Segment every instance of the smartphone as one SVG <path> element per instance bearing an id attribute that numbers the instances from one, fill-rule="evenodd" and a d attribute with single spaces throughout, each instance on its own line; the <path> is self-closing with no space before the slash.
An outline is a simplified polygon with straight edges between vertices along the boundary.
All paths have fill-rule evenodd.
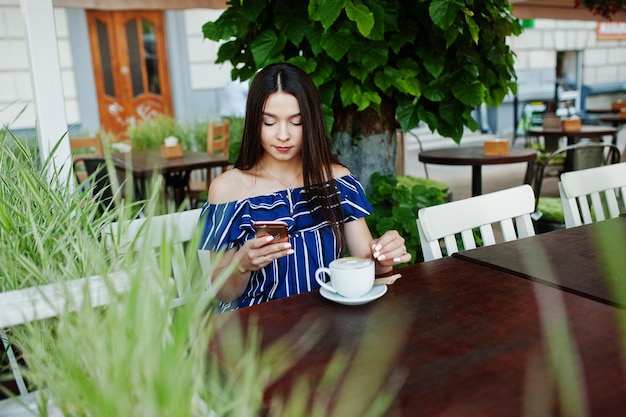
<path id="1" fill-rule="evenodd" d="M 254 226 L 256 233 L 256 238 L 268 235 L 272 235 L 274 238 L 274 242 L 288 242 L 288 237 L 287 224 L 282 221 L 258 221 L 254 222 Z"/>

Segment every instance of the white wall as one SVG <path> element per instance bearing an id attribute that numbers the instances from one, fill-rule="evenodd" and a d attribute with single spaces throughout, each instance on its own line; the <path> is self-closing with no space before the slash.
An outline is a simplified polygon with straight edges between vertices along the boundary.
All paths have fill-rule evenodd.
<path id="1" fill-rule="evenodd" d="M 0 56 L 4 57 L 0 61 L 0 124 L 9 126 L 14 129 L 25 128 L 33 128 L 35 124 L 35 118 L 31 83 L 24 26 L 20 8 L 17 0 L 0 0 Z M 81 119 L 76 93 L 73 69 L 73 62 L 70 48 L 69 35 L 65 9 L 55 9 L 55 22 L 59 48 L 59 57 L 61 65 L 62 79 L 67 119 L 67 123 L 74 123 Z"/>
<path id="2" fill-rule="evenodd" d="M 215 62 L 220 44 L 216 42 L 204 39 L 202 32 L 202 25 L 209 21 L 215 21 L 221 14 L 223 10 L 199 9 L 185 10 L 185 25 L 187 32 L 187 42 L 189 58 L 189 70 L 192 90 L 217 89 L 222 89 L 230 79 L 230 71 L 232 67 L 230 64 L 215 64 Z"/>

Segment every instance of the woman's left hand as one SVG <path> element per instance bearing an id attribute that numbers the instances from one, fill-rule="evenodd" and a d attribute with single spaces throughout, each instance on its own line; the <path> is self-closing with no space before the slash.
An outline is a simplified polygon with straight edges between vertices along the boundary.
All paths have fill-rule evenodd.
<path id="1" fill-rule="evenodd" d="M 381 264 L 381 265 L 391 267 L 398 264 L 409 262 L 411 259 L 411 254 L 407 253 L 404 238 L 400 236 L 396 230 L 389 230 L 383 234 L 380 238 L 372 240 L 370 243 L 370 247 L 373 258 Z"/>

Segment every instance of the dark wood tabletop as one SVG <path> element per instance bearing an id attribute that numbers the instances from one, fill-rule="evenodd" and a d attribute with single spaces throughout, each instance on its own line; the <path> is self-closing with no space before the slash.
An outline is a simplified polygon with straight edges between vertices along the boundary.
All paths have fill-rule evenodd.
<path id="1" fill-rule="evenodd" d="M 170 159 L 162 157 L 159 150 L 133 150 L 132 152 L 126 153 L 115 153 L 113 156 L 118 159 L 123 160 L 131 169 L 136 180 L 137 191 L 139 196 L 143 197 L 147 196 L 147 180 L 156 173 L 163 175 L 166 186 L 173 190 L 174 199 L 178 207 L 183 202 L 188 186 L 191 171 L 198 169 L 208 169 L 221 166 L 228 162 L 228 158 L 220 155 L 212 155 L 206 152 L 202 152 L 184 151 L 183 156 L 179 158 L 172 158 Z"/>
<path id="2" fill-rule="evenodd" d="M 582 125 L 578 130 L 565 130 L 561 128 L 554 128 L 532 127 L 527 130 L 527 136 L 543 136 L 545 140 L 556 140 L 566 136 L 567 140 L 567 144 L 571 145 L 583 138 L 588 138 L 592 139 L 596 138 L 600 138 L 604 136 L 611 136 L 613 145 L 617 143 L 617 135 L 618 129 L 610 126 Z M 551 149 L 557 147 L 546 144 L 546 148 Z"/>
<path id="3" fill-rule="evenodd" d="M 203 169 L 207 168 L 218 167 L 228 162 L 228 158 L 220 155 L 211 155 L 206 152 L 202 152 L 184 151 L 182 158 L 167 159 L 162 157 L 159 150 L 133 150 L 132 152 L 126 153 L 115 153 L 113 156 L 124 161 L 131 166 L 134 175 L 141 176 L 150 176 L 157 172 L 162 174 L 186 172 L 196 169 Z"/>
<path id="4" fill-rule="evenodd" d="M 423 151 L 419 153 L 419 162 L 444 165 L 467 165 L 472 166 L 472 194 L 473 196 L 482 194 L 482 166 L 487 165 L 508 164 L 522 162 L 532 162 L 536 160 L 537 154 L 535 150 L 524 148 L 511 148 L 508 155 L 494 156 L 484 156 L 484 147 L 455 147 Z M 526 183 L 530 180 L 527 172 Z"/>
<path id="5" fill-rule="evenodd" d="M 593 108 L 585 109 L 585 112 L 589 114 L 602 114 L 619 113 L 620 109 L 618 108 L 606 107 L 604 108 Z"/>
<path id="6" fill-rule="evenodd" d="M 600 120 L 607 123 L 611 123 L 613 127 L 618 128 L 625 124 L 626 124 L 626 116 L 625 116 L 620 113 L 616 113 L 618 114 L 611 114 L 605 115 L 600 117 Z"/>
<path id="7" fill-rule="evenodd" d="M 512 274 L 551 286 L 611 305 L 626 309 L 626 301 L 614 287 L 626 274 L 626 255 L 614 242 L 620 242 L 626 247 L 626 216 L 581 226 L 553 231 L 518 240 L 456 253 L 452 256 L 499 269 Z M 609 276 L 606 265 L 613 265 L 621 271 L 620 276 Z"/>
<path id="8" fill-rule="evenodd" d="M 340 395 L 338 390 L 321 382 L 334 353 L 356 347 L 365 335 L 370 335 L 365 363 L 358 365 L 352 380 L 357 382 L 354 390 L 346 393 L 349 398 L 358 398 L 351 405 L 351 415 L 362 415 L 370 405 L 367 400 L 378 385 L 372 376 L 379 375 L 387 382 L 399 389 L 386 416 L 481 416 L 524 416 L 529 402 L 536 407 L 542 403 L 533 394 L 546 395 L 547 412 L 534 414 L 556 416 L 562 410 L 546 358 L 546 339 L 543 335 L 540 312 L 557 314 L 557 307 L 563 303 L 576 346 L 586 393 L 574 393 L 573 397 L 586 399 L 590 416 L 623 416 L 626 409 L 626 378 L 614 307 L 474 263 L 450 256 L 397 270 L 402 275 L 381 298 L 361 306 L 344 306 L 325 299 L 316 291 L 272 301 L 223 315 L 225 320 L 235 320 L 247 325 L 254 323 L 260 331 L 263 347 L 276 342 L 295 329 L 310 329 L 320 323 L 319 339 L 289 371 L 266 391 L 265 400 L 268 405 L 272 396 L 287 395 L 300 378 L 308 382 L 307 396 L 321 395 L 327 401 L 329 393 Z M 398 350 L 389 363 L 385 359 L 384 352 L 392 352 L 397 343 Z M 219 341 L 209 347 L 213 354 L 220 354 Z M 355 356 L 348 354 L 341 363 L 349 363 Z"/>

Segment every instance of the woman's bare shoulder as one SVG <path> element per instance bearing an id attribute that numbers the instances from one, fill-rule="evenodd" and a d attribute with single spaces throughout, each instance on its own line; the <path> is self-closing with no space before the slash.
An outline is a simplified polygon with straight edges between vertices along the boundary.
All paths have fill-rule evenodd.
<path id="1" fill-rule="evenodd" d="M 210 185 L 208 199 L 211 204 L 219 204 L 251 197 L 251 192 L 254 187 L 254 183 L 255 177 L 247 172 L 234 168 L 223 173 L 213 180 Z"/>
<path id="2" fill-rule="evenodd" d="M 344 176 L 352 174 L 351 173 L 351 171 L 346 167 L 340 164 L 333 164 L 332 167 L 333 173 L 333 177 L 336 178 L 340 178 Z"/>

